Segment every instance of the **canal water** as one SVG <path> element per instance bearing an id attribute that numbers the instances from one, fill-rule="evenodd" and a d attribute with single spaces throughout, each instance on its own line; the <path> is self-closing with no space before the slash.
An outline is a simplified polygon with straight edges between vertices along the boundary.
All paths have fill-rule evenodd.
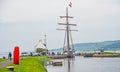
<path id="1" fill-rule="evenodd" d="M 76 58 L 70 59 L 57 59 L 52 61 L 62 61 L 63 65 L 61 66 L 57 66 L 47 65 L 46 67 L 48 71 L 49 72 L 120 72 L 120 58 L 102 58 L 88 57 L 87 58 L 79 56 L 74 57 Z"/>

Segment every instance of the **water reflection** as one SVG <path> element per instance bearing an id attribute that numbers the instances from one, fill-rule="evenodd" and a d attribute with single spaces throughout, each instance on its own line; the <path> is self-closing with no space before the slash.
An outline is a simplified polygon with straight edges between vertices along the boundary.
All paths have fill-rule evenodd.
<path id="1" fill-rule="evenodd" d="M 52 61 L 62 61 L 63 65 L 61 66 L 54 66 L 50 65 L 46 67 L 48 71 L 49 72 L 120 72 L 120 58 L 88 58 L 80 57 L 76 57 L 74 58 L 70 59 L 72 58 L 62 59 L 56 59 Z"/>
<path id="2" fill-rule="evenodd" d="M 71 72 L 70 69 L 70 59 L 68 59 L 67 63 L 68 61 L 68 71 L 66 72 Z"/>
<path id="3" fill-rule="evenodd" d="M 62 62 L 62 66 L 58 66 L 48 65 L 46 67 L 48 71 L 49 72 L 73 72 L 74 64 L 75 59 L 73 58 L 68 58 L 64 59 L 54 59 L 50 61 L 47 63 L 50 63 L 51 61 L 54 62 Z"/>
<path id="4" fill-rule="evenodd" d="M 66 63 L 65 65 L 68 65 L 66 66 L 67 70 L 66 68 L 67 71 L 65 72 L 72 72 L 72 70 L 74 66 L 74 60 L 76 59 L 72 58 L 68 58 L 64 60 L 66 60 L 65 64 Z"/>

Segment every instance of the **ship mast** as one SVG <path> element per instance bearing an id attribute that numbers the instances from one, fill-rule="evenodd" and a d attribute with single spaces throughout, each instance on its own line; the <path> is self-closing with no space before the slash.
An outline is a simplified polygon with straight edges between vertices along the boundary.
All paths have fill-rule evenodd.
<path id="1" fill-rule="evenodd" d="M 66 29 L 56 29 L 59 30 L 65 30 L 66 31 L 66 35 L 67 43 L 66 44 L 67 54 L 68 58 L 70 56 L 71 58 L 70 47 L 70 39 L 69 41 L 70 37 L 69 34 L 70 36 L 70 31 L 76 31 L 78 30 L 71 30 L 70 27 L 71 26 L 76 26 L 76 24 L 71 24 L 69 23 L 69 19 L 72 19 L 73 17 L 68 15 L 68 10 L 69 6 L 71 7 L 71 5 L 70 5 L 71 3 L 71 1 L 68 7 L 67 5 L 66 10 L 66 16 L 60 16 L 60 18 L 65 18 L 66 19 L 66 23 L 57 23 L 60 25 L 65 25 L 66 27 Z"/>

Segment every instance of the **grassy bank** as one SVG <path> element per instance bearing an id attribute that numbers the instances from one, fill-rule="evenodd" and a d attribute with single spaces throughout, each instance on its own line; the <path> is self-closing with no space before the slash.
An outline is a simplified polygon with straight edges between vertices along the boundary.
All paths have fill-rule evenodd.
<path id="1" fill-rule="evenodd" d="M 110 52 L 103 52 L 103 54 L 117 54 L 118 57 L 120 57 L 120 53 L 116 53 Z"/>
<path id="2" fill-rule="evenodd" d="M 0 62 L 7 60 L 7 59 L 0 58 Z"/>
<path id="3" fill-rule="evenodd" d="M 46 72 L 48 71 L 44 68 L 44 64 L 43 60 L 45 59 L 49 59 L 45 56 L 37 57 L 39 56 L 35 57 L 25 57 L 20 60 L 20 72 Z M 15 70 L 14 68 L 14 72 L 18 72 L 18 65 L 15 65 L 12 63 L 9 65 L 12 66 L 10 65 L 14 66 Z M 6 67 L 2 67 L 4 68 L 0 68 L 0 72 L 11 72 L 7 70 Z"/>

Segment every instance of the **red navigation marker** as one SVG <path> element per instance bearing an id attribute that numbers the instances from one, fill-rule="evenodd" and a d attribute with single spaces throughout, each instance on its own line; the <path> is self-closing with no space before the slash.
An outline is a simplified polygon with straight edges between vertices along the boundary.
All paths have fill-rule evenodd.
<path id="1" fill-rule="evenodd" d="M 19 66 L 19 46 L 15 46 L 14 49 L 13 55 L 14 53 L 13 58 L 14 64 L 18 64 Z"/>

